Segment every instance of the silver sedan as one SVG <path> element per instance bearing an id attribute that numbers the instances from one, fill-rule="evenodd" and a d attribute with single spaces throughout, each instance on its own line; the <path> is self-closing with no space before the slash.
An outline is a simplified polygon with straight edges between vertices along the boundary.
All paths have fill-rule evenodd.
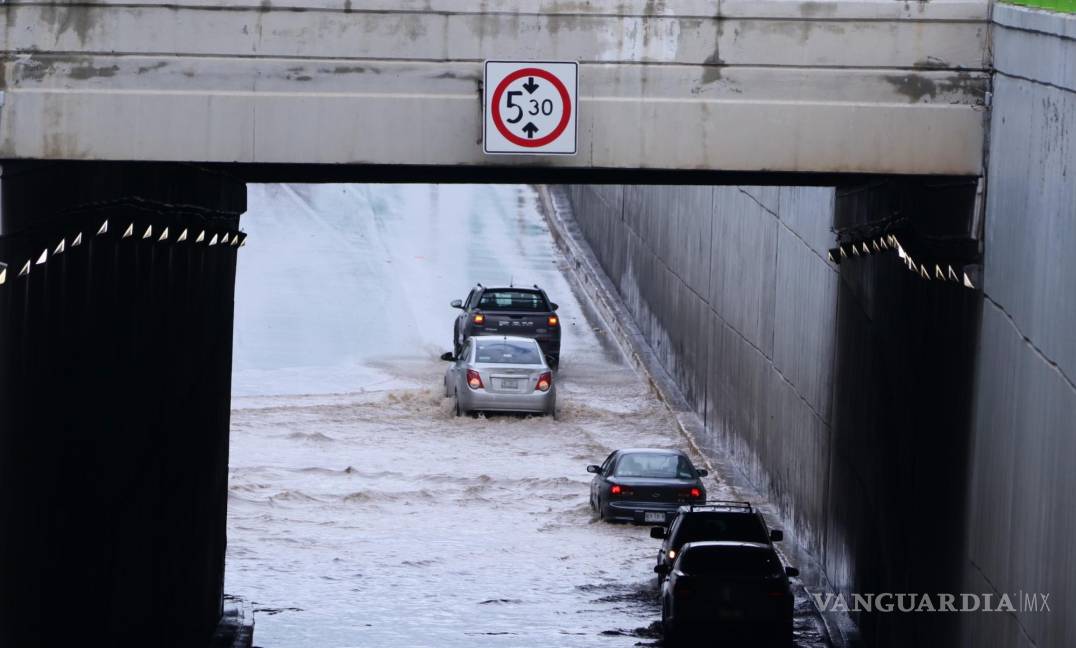
<path id="1" fill-rule="evenodd" d="M 552 415 L 555 411 L 556 390 L 552 372 L 537 342 L 530 338 L 507 336 L 472 336 L 466 342 L 462 351 L 445 373 L 445 395 L 455 399 L 456 416 L 478 411 L 531 412 Z"/>

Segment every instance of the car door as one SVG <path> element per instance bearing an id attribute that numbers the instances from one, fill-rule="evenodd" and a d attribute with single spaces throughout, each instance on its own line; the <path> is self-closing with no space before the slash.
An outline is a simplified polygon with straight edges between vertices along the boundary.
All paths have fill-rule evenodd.
<path id="1" fill-rule="evenodd" d="M 469 315 L 470 304 L 475 294 L 476 290 L 472 289 L 463 301 L 463 305 L 459 314 L 457 315 L 456 326 L 457 339 L 462 343 L 466 338 L 466 322 Z"/>
<path id="2" fill-rule="evenodd" d="M 605 478 L 613 463 L 617 452 L 613 451 L 606 459 L 600 467 L 599 471 L 592 480 L 591 485 L 591 493 L 594 501 L 600 505 L 600 497 Z"/>

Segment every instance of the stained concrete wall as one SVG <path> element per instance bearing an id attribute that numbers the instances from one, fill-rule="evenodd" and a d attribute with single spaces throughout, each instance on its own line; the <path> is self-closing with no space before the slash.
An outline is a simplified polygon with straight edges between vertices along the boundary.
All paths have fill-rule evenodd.
<path id="1" fill-rule="evenodd" d="M 984 307 L 974 431 L 968 534 L 967 589 L 978 592 L 1050 592 L 1053 613 L 987 614 L 979 623 L 967 624 L 963 646 L 1076 646 L 1076 622 L 1068 612 L 1076 599 L 1076 512 L 1071 495 L 1076 492 L 1076 297 L 1076 135 L 1076 17 L 998 4 L 994 13 L 995 76 L 990 147 L 985 242 Z"/>
<path id="2" fill-rule="evenodd" d="M 987 73 L 989 0 L 937 0 L 915 3 L 838 0 L 590 0 L 581 3 L 552 0 L 208 0 L 5 0 L 0 18 L 0 152 L 2 158 L 410 165 L 529 166 L 534 161 L 524 156 L 484 156 L 482 92 L 484 59 L 579 61 L 578 154 L 555 159 L 556 167 L 706 169 L 768 171 L 976 174 L 981 167 Z"/>
<path id="3" fill-rule="evenodd" d="M 818 552 L 822 551 L 828 466 L 838 276 L 835 268 L 825 261 L 826 248 L 831 244 L 835 191 L 828 188 L 572 186 L 569 193 L 575 216 L 607 273 L 611 277 L 647 339 L 705 423 L 707 437 L 699 440 L 704 449 L 728 448 L 741 459 L 752 480 L 770 494 L 800 538 Z"/>

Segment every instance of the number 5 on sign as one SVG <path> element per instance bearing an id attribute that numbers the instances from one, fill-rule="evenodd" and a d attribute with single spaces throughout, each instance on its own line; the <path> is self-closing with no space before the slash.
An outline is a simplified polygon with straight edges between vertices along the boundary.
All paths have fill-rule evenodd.
<path id="1" fill-rule="evenodd" d="M 484 124 L 483 149 L 486 154 L 575 154 L 577 135 L 577 86 L 578 64 L 574 62 L 498 61 L 486 61 L 484 76 Z"/>

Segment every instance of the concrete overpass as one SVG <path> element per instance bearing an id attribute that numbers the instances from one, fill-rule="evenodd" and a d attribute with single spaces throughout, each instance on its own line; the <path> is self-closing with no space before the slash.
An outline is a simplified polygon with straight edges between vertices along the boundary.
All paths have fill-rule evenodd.
<path id="1" fill-rule="evenodd" d="M 408 165 L 534 165 L 532 160 L 481 154 L 481 62 L 487 58 L 577 60 L 580 64 L 579 155 L 540 162 L 544 167 L 693 169 L 780 172 L 981 175 L 988 89 L 988 1 L 893 2 L 889 0 L 717 0 L 590 2 L 543 0 L 263 0 L 98 0 L 75 3 L 8 0 L 0 13 L 3 104 L 0 108 L 0 159 Z"/>

